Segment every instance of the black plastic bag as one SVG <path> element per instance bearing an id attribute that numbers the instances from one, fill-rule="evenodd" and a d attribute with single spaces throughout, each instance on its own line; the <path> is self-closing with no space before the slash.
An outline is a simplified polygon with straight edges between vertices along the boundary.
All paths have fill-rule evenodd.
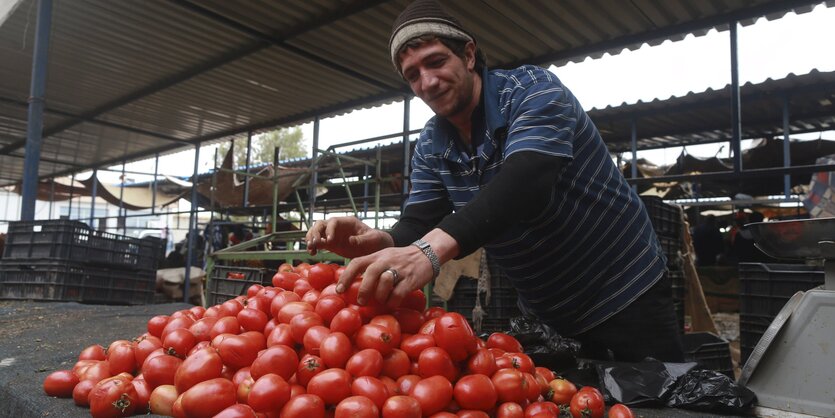
<path id="1" fill-rule="evenodd" d="M 663 406 L 717 413 L 744 413 L 754 405 L 755 396 L 752 391 L 738 384 L 723 374 L 715 371 L 702 369 L 695 363 L 666 363 L 650 358 L 636 363 L 590 362 L 596 366 L 600 383 L 600 387 L 608 404 L 621 403 L 631 406 Z"/>
<path id="2" fill-rule="evenodd" d="M 666 404 L 670 407 L 682 408 L 703 411 L 721 413 L 731 413 L 745 411 L 752 407 L 756 399 L 755 394 L 749 389 L 736 383 L 726 375 L 710 370 L 696 369 L 689 372 L 680 378 L 671 392 Z"/>
<path id="3" fill-rule="evenodd" d="M 524 347 L 525 351 L 538 366 L 542 366 L 558 372 L 577 367 L 576 359 L 581 347 L 580 343 L 574 339 L 563 337 L 547 325 L 532 317 L 518 316 L 510 319 L 510 329 L 507 333 L 515 337 Z"/>

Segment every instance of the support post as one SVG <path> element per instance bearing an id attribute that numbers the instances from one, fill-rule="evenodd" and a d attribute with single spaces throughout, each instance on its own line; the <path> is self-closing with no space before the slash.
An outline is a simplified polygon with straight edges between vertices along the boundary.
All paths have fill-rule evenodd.
<path id="1" fill-rule="evenodd" d="M 127 211 L 124 207 L 124 201 L 123 203 L 124 193 L 124 185 L 126 178 L 125 167 L 126 163 L 123 159 L 122 164 L 122 168 L 120 185 L 119 208 L 119 215 L 122 225 L 122 234 L 127 235 L 126 231 L 126 227 Z"/>
<path id="2" fill-rule="evenodd" d="M 729 23 L 730 31 L 731 71 L 731 76 L 732 80 L 731 87 L 732 134 L 731 143 L 731 148 L 733 152 L 733 162 L 734 172 L 738 173 L 742 171 L 741 139 L 741 106 L 739 77 L 738 54 L 738 22 L 734 20 Z"/>
<path id="3" fill-rule="evenodd" d="M 198 170 L 200 147 L 200 142 L 195 145 L 195 152 L 193 174 L 192 181 L 191 204 L 188 228 L 187 254 L 184 278 L 184 302 L 189 304 L 190 286 L 190 275 L 193 259 L 196 228 L 196 215 L 195 217 L 197 194 Z"/>
<path id="4" fill-rule="evenodd" d="M 245 173 L 249 174 L 250 165 L 251 161 L 252 137 L 252 131 L 247 131 L 247 146 L 245 166 Z M 249 202 L 250 182 L 250 176 L 246 175 L 244 178 L 244 189 L 242 206 L 245 208 L 248 207 Z M 234 151 L 233 153 L 233 160 L 232 167 L 234 171 Z"/>
<path id="5" fill-rule="evenodd" d="M 635 179 L 637 176 L 637 125 L 636 120 L 633 118 L 630 123 L 631 123 L 631 162 L 631 178 Z M 637 191 L 637 183 L 632 185 L 633 190 Z"/>
<path id="6" fill-rule="evenodd" d="M 785 96 L 783 100 L 783 166 L 787 167 L 791 166 L 791 155 L 789 131 L 790 127 L 789 126 L 790 111 L 789 109 L 790 101 L 788 96 Z M 787 173 L 784 177 L 784 197 L 788 199 L 791 193 L 791 175 Z"/>
<path id="7" fill-rule="evenodd" d="M 158 151 L 155 155 L 154 178 L 152 184 L 152 201 L 151 214 L 154 215 L 156 214 L 156 202 L 158 181 L 159 157 Z"/>
<path id="8" fill-rule="evenodd" d="M 402 152 L 403 158 L 402 178 L 401 199 L 401 212 L 402 210 L 409 192 L 410 160 L 410 147 L 409 134 L 408 134 L 410 126 L 410 106 L 411 96 L 404 96 L 403 136 Z"/>
<path id="9" fill-rule="evenodd" d="M 91 193 L 90 214 L 89 220 L 89 224 L 92 229 L 97 229 L 94 220 L 95 208 L 95 204 L 97 196 L 97 188 L 98 184 L 97 173 L 98 169 L 94 168 L 92 175 L 93 184 Z"/>
<path id="10" fill-rule="evenodd" d="M 35 40 L 32 63 L 32 67 L 28 113 L 27 136 L 26 142 L 22 183 L 22 202 L 20 216 L 21 221 L 33 221 L 34 217 L 37 194 L 39 171 L 39 163 L 43 138 L 43 113 L 45 105 L 44 100 L 52 14 L 52 0 L 38 0 L 37 18 Z"/>
<path id="11" fill-rule="evenodd" d="M 320 117 L 317 115 L 314 120 L 313 129 L 313 139 L 311 160 L 313 163 L 312 167 L 313 169 L 310 175 L 310 182 L 308 196 L 309 203 L 308 218 L 308 225 L 312 225 L 314 216 L 316 197 L 316 185 L 318 181 L 318 169 L 319 165 L 316 159 L 317 159 L 319 147 L 320 123 Z"/>

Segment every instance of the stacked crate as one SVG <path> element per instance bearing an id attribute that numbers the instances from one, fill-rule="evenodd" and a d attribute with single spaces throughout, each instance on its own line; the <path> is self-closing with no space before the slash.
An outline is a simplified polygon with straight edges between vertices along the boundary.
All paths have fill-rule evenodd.
<path id="1" fill-rule="evenodd" d="M 642 196 L 642 200 L 646 208 L 660 245 L 667 259 L 668 274 L 672 282 L 673 298 L 674 307 L 679 324 L 679 328 L 683 333 L 684 325 L 684 308 L 685 286 L 683 266 L 681 255 L 682 251 L 682 224 L 680 210 L 678 206 L 665 203 L 660 198 L 652 196 Z"/>
<path id="2" fill-rule="evenodd" d="M 93 230 L 82 222 L 65 220 L 39 221 L 10 223 L 0 268 L 0 299 L 44 300 L 110 304 L 152 304 L 155 290 L 156 270 L 163 241 L 156 239 L 141 239 Z"/>

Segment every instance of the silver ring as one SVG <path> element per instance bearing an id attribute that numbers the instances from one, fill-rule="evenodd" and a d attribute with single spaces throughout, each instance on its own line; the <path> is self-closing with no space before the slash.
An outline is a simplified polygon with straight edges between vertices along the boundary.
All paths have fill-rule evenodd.
<path id="1" fill-rule="evenodd" d="M 393 281 L 393 285 L 398 285 L 396 284 L 400 281 L 400 277 L 397 271 L 393 268 L 388 268 L 390 269 L 387 269 L 383 272 L 388 272 L 392 275 Z"/>

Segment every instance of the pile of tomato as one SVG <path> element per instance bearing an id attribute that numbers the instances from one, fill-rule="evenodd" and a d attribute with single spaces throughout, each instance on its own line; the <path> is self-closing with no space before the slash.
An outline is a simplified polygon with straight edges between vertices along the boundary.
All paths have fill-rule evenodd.
<path id="1" fill-rule="evenodd" d="M 93 344 L 82 351 L 72 370 L 55 371 L 42 384 L 48 396 L 71 397 L 78 406 L 89 407 L 93 417 L 121 417 L 147 413 L 188 418 L 216 417 L 351 418 L 489 417 L 512 418 L 578 417 L 603 418 L 605 406 L 602 394 L 591 386 L 578 390 L 570 381 L 556 377 L 550 369 L 537 367 L 514 336 L 496 332 L 485 340 L 478 338 L 462 315 L 434 307 L 426 309 L 426 297 L 420 289 L 413 292 L 394 310 L 374 301 L 358 306 L 359 278 L 345 293 L 336 294 L 335 285 L 341 266 L 300 263 L 296 268 L 284 263 L 272 279 L 273 286 L 252 285 L 244 295 L 206 309 L 198 306 L 149 319 L 146 332 L 134 339 L 113 341 L 107 348 Z M 623 405 L 614 405 L 607 414 L 612 418 L 632 417 L 632 412 Z"/>

